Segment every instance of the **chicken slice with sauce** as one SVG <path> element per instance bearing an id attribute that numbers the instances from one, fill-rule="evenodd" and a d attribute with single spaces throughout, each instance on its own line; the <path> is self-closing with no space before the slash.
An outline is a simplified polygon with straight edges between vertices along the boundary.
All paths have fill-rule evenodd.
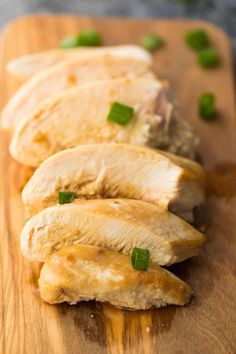
<path id="1" fill-rule="evenodd" d="M 75 304 L 80 301 L 96 300 L 103 302 L 109 302 L 115 306 L 130 309 L 148 309 L 152 307 L 160 307 L 168 304 L 181 305 L 187 304 L 190 300 L 192 293 L 191 288 L 184 282 L 168 271 L 156 265 L 151 264 L 147 271 L 140 271 L 132 268 L 130 257 L 108 249 L 85 245 L 74 245 L 63 249 L 52 255 L 47 261 L 42 268 L 39 281 L 39 288 L 42 299 L 50 304 L 55 304 L 65 302 Z"/>
<path id="2" fill-rule="evenodd" d="M 83 145 L 57 153 L 45 161 L 35 172 L 24 188 L 22 195 L 23 201 L 28 215 L 32 215 L 49 206 L 58 204 L 58 191 L 68 190 L 75 193 L 78 199 L 113 198 L 123 198 L 141 200 L 155 204 L 171 210 L 188 220 L 192 220 L 192 209 L 204 202 L 204 196 L 205 176 L 204 171 L 200 165 L 192 161 L 170 154 L 156 150 L 138 146 L 125 144 L 99 144 L 95 145 Z"/>
<path id="3" fill-rule="evenodd" d="M 112 54 L 104 53 L 94 53 L 92 56 L 79 58 L 70 59 L 49 68 L 35 75 L 31 79 L 21 86 L 9 101 L 2 112 L 2 120 L 1 124 L 3 129 L 14 130 L 19 122 L 25 118 L 29 114 L 40 106 L 43 101 L 67 89 L 87 83 L 101 80 L 125 77 L 155 77 L 150 71 L 150 65 L 144 61 Z M 91 98 L 92 100 L 92 91 Z"/>
<path id="4" fill-rule="evenodd" d="M 76 146 L 80 144 L 112 142 L 118 142 L 142 145 L 146 145 L 156 136 L 156 146 L 159 145 L 158 135 L 167 135 L 168 126 L 172 110 L 172 105 L 168 103 L 163 89 L 161 85 L 157 80 L 136 78 L 130 79 L 123 79 L 111 80 L 96 82 L 84 85 L 77 88 L 70 89 L 48 100 L 19 125 L 14 132 L 10 148 L 11 153 L 14 158 L 23 164 L 36 167 L 48 157 L 59 151 Z M 119 102 L 134 109 L 134 115 L 131 121 L 126 125 L 121 125 L 108 121 L 107 118 L 113 102 Z"/>
<path id="5" fill-rule="evenodd" d="M 145 50 L 139 46 L 131 45 L 121 45 L 123 46 L 102 47 L 98 47 L 92 48 L 84 47 L 74 48 L 69 50 L 57 49 L 49 50 L 28 55 L 17 58 L 11 61 L 7 64 L 7 68 L 8 72 L 18 79 L 22 81 L 26 81 L 39 72 L 64 61 L 69 59 L 78 58 L 82 58 L 92 56 L 98 53 L 102 53 L 114 54 L 121 57 L 127 57 L 139 60 L 151 65 L 152 61 L 151 55 Z"/>
<path id="6" fill-rule="evenodd" d="M 205 241 L 204 235 L 197 231 L 190 225 L 177 216 L 155 205 L 142 201 L 123 199 L 100 199 L 95 200 L 78 200 L 72 204 L 48 207 L 30 219 L 25 225 L 21 234 L 21 249 L 24 256 L 31 261 L 40 262 L 45 262 L 50 255 L 66 246 L 73 244 L 85 244 L 104 247 L 115 250 L 127 255 L 131 254 L 133 247 L 146 248 L 150 250 L 152 261 L 161 265 L 170 265 L 176 262 L 179 262 L 198 254 L 199 248 Z"/>

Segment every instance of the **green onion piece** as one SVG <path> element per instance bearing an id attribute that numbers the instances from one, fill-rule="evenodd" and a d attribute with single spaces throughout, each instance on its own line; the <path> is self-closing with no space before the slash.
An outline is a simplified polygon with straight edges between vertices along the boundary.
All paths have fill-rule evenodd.
<path id="1" fill-rule="evenodd" d="M 220 63 L 220 59 L 218 54 L 214 49 L 210 48 L 209 48 L 199 52 L 198 59 L 199 64 L 203 67 L 206 68 L 211 68 L 216 66 Z"/>
<path id="2" fill-rule="evenodd" d="M 62 40 L 60 46 L 65 49 L 68 49 L 81 46 L 98 46 L 102 44 L 102 38 L 99 32 L 89 29 L 88 30 L 84 30 L 74 36 L 68 37 Z"/>
<path id="3" fill-rule="evenodd" d="M 150 35 L 148 36 L 144 36 L 142 39 L 142 46 L 147 50 L 151 52 L 153 52 L 157 50 L 158 49 L 163 46 L 164 42 L 162 38 L 158 35 Z"/>
<path id="4" fill-rule="evenodd" d="M 96 31 L 91 29 L 81 31 L 78 35 L 78 41 L 80 46 L 98 46 L 102 44 L 102 38 L 100 33 Z"/>
<path id="5" fill-rule="evenodd" d="M 198 107 L 199 105 L 199 111 L 200 117 L 204 120 L 210 121 L 214 119 L 215 119 L 216 115 L 215 100 L 215 96 L 211 93 L 203 93 L 199 98 Z"/>
<path id="6" fill-rule="evenodd" d="M 111 109 L 107 117 L 107 120 L 120 125 L 125 125 L 129 123 L 133 117 L 134 113 L 134 109 L 133 108 L 122 104 L 117 102 L 114 102 L 111 107 Z"/>
<path id="7" fill-rule="evenodd" d="M 75 193 L 68 191 L 60 191 L 59 194 L 59 204 L 63 204 L 70 203 L 75 199 Z"/>
<path id="8" fill-rule="evenodd" d="M 67 37 L 62 40 L 60 44 L 61 48 L 68 49 L 76 47 L 80 46 L 79 45 L 79 41 L 78 36 L 73 36 L 75 37 Z"/>
<path id="9" fill-rule="evenodd" d="M 147 249 L 145 249 L 134 247 L 132 251 L 131 260 L 132 265 L 134 269 L 145 271 L 148 269 L 150 258 L 150 251 Z"/>
<path id="10" fill-rule="evenodd" d="M 188 31 L 185 35 L 185 39 L 187 44 L 192 48 L 198 51 L 204 49 L 208 47 L 210 43 L 207 32 L 205 30 L 201 29 L 196 29 L 194 30 Z"/>

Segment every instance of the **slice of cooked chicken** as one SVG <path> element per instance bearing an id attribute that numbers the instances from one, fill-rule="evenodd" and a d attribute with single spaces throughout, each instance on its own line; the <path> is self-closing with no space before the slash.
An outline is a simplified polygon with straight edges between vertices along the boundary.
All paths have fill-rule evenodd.
<path id="1" fill-rule="evenodd" d="M 81 85 L 85 83 L 108 79 L 126 77 L 154 77 L 150 71 L 150 65 L 143 61 L 132 58 L 123 57 L 114 54 L 98 53 L 85 58 L 76 58 L 65 61 L 54 66 L 39 73 L 20 87 L 7 104 L 2 113 L 2 128 L 7 129 L 14 130 L 17 124 L 28 114 L 37 108 L 44 100 L 61 92 L 66 89 Z M 91 93 L 91 101 L 92 99 L 92 91 Z"/>
<path id="2" fill-rule="evenodd" d="M 143 61 L 148 64 L 152 64 L 152 58 L 150 54 L 145 50 L 139 46 L 133 45 L 120 45 L 122 46 L 104 47 L 94 47 L 96 48 L 81 47 L 68 50 L 58 49 L 51 50 L 35 53 L 17 58 L 11 61 L 7 64 L 7 68 L 8 72 L 18 79 L 22 81 L 26 81 L 34 75 L 39 73 L 39 72 L 63 61 L 74 57 L 78 58 L 90 56 L 96 53 L 109 53 L 117 55 L 123 57 L 127 57 Z"/>
<path id="3" fill-rule="evenodd" d="M 100 199 L 96 200 L 77 200 L 76 203 L 58 206 L 53 206 L 45 209 L 30 219 L 25 225 L 21 234 L 21 249 L 24 256 L 32 261 L 41 262 L 45 262 L 49 255 L 71 244 L 86 244 L 104 247 L 127 254 L 131 254 L 133 247 L 146 248 L 150 250 L 152 261 L 161 265 L 168 265 L 182 261 L 197 254 L 200 246 L 204 243 L 205 239 L 204 235 L 197 231 L 190 225 L 177 216 L 155 205 L 141 201 L 125 199 Z"/>
<path id="4" fill-rule="evenodd" d="M 142 145 L 148 144 L 150 133 L 153 135 L 155 129 L 157 135 L 164 134 L 169 121 L 172 109 L 172 105 L 168 103 L 164 92 L 159 81 L 151 79 L 143 79 L 139 78 L 127 79 L 122 79 L 101 81 L 84 85 L 80 87 L 68 90 L 46 101 L 39 109 L 35 111 L 26 119 L 17 126 L 11 143 L 10 150 L 13 157 L 20 162 L 26 165 L 38 167 L 46 158 L 63 149 L 74 147 L 80 144 L 112 142 L 118 142 Z M 133 118 L 130 123 L 124 126 L 113 123 L 107 120 L 107 118 L 113 102 L 118 102 L 134 108 L 135 113 Z"/>
<path id="5" fill-rule="evenodd" d="M 51 304 L 66 302 L 74 304 L 80 301 L 96 300 L 103 302 L 109 302 L 115 306 L 130 309 L 147 309 L 153 307 L 160 307 L 168 304 L 181 305 L 187 304 L 190 300 L 192 293 L 191 288 L 184 282 L 168 271 L 156 265 L 151 265 L 147 271 L 139 271 L 132 268 L 130 257 L 104 248 L 84 245 L 74 245 L 63 249 L 51 256 L 42 268 L 39 281 L 39 287 L 41 296 L 43 300 Z"/>
<path id="6" fill-rule="evenodd" d="M 24 188 L 22 196 L 28 215 L 32 215 L 49 206 L 54 205 L 58 202 L 58 192 L 62 190 L 68 190 L 76 193 L 77 197 L 81 199 L 110 198 L 120 197 L 147 201 L 175 211 L 175 213 L 191 220 L 193 207 L 204 202 L 204 172 L 201 166 L 192 161 L 159 151 L 133 145 L 119 144 L 99 144 L 97 145 L 83 145 L 57 153 L 45 161 L 36 171 Z"/>

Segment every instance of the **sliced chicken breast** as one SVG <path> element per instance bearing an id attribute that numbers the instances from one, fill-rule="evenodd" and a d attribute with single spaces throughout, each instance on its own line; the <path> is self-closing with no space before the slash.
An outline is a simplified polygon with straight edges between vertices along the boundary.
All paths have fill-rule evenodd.
<path id="1" fill-rule="evenodd" d="M 45 262 L 50 255 L 66 246 L 73 244 L 85 244 L 99 246 L 115 250 L 127 255 L 131 254 L 133 247 L 146 248 L 150 250 L 152 261 L 161 265 L 170 265 L 176 262 L 182 261 L 197 254 L 200 246 L 204 243 L 205 239 L 204 235 L 199 232 L 180 218 L 156 205 L 141 201 L 125 199 L 99 199 L 97 200 L 77 200 L 76 203 L 50 207 L 45 209 L 30 219 L 25 225 L 21 234 L 21 248 L 23 255 L 31 261 L 40 262 Z"/>
<path id="2" fill-rule="evenodd" d="M 57 204 L 59 191 L 66 190 L 74 192 L 79 199 L 111 198 L 124 198 L 142 200 L 159 205 L 166 209 L 174 210 L 176 214 L 186 217 L 186 219 L 191 220 L 193 207 L 204 202 L 204 172 L 201 166 L 192 161 L 159 151 L 133 145 L 121 144 L 99 144 L 97 145 L 82 145 L 76 148 L 65 150 L 54 155 L 45 161 L 36 171 L 24 188 L 22 196 L 28 215 L 32 215 L 49 206 Z"/>
<path id="3" fill-rule="evenodd" d="M 126 79 L 109 80 L 92 83 L 68 90 L 52 98 L 47 101 L 35 111 L 17 127 L 13 136 L 10 148 L 11 153 L 14 158 L 23 164 L 36 167 L 48 157 L 61 150 L 82 144 L 112 142 L 120 142 L 141 145 L 145 145 L 149 143 L 150 136 L 153 136 L 155 130 L 156 136 L 167 133 L 168 126 L 172 110 L 172 105 L 168 103 L 165 94 L 159 82 L 152 79 L 144 79 L 138 78 Z M 106 120 L 113 102 L 119 102 L 130 107 L 134 108 L 134 116 L 129 124 L 122 126 Z"/>
<path id="4" fill-rule="evenodd" d="M 80 301 L 96 300 L 103 302 L 109 302 L 115 306 L 130 309 L 147 309 L 153 307 L 160 307 L 168 304 L 181 305 L 187 304 L 190 300 L 192 293 L 191 288 L 185 283 L 168 271 L 156 265 L 151 265 L 147 271 L 142 271 L 134 270 L 131 264 L 130 257 L 104 248 L 84 245 L 74 245 L 63 249 L 51 256 L 42 268 L 39 281 L 39 288 L 42 299 L 50 304 L 66 302 L 74 304 Z"/>
<path id="5" fill-rule="evenodd" d="M 81 85 L 85 83 L 108 79 L 126 77 L 154 77 L 150 70 L 150 65 L 143 61 L 132 58 L 123 57 L 114 54 L 98 53 L 92 56 L 81 58 L 76 58 L 65 61 L 54 66 L 39 73 L 20 87 L 7 104 L 2 113 L 2 128 L 7 129 L 14 130 L 17 124 L 27 115 L 41 105 L 44 100 L 61 92 L 66 89 Z M 92 91 L 91 98 L 92 100 Z"/>
<path id="6" fill-rule="evenodd" d="M 68 50 L 58 49 L 51 50 L 35 53 L 17 58 L 11 61 L 7 64 L 7 68 L 8 72 L 12 74 L 16 78 L 22 81 L 26 81 L 34 75 L 39 73 L 39 72 L 64 61 L 68 59 L 85 57 L 92 56 L 97 53 L 105 53 L 114 54 L 123 57 L 127 57 L 135 59 L 140 60 L 150 65 L 152 62 L 152 58 L 150 54 L 145 50 L 139 46 L 133 45 L 121 45 L 123 46 L 105 47 L 94 47 L 96 48 L 81 47 Z"/>

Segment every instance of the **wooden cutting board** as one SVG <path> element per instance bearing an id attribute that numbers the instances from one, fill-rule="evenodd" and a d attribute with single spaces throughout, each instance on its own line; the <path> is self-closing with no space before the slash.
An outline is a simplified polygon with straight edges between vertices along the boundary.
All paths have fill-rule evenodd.
<path id="1" fill-rule="evenodd" d="M 97 354 L 102 353 L 157 354 L 236 354 L 236 160 L 236 127 L 232 59 L 229 40 L 221 30 L 210 24 L 198 22 L 159 20 L 103 19 L 94 18 L 50 15 L 51 16 L 32 16 L 19 19 L 9 24 L 2 32 L 0 48 L 0 101 L 1 107 L 15 90 L 18 84 L 5 72 L 5 65 L 9 60 L 21 55 L 51 48 L 57 47 L 60 39 L 66 35 L 74 34 L 83 28 L 97 28 L 102 34 L 106 45 L 133 43 L 139 43 L 142 34 L 159 33 L 166 41 L 166 46 L 155 54 L 155 71 L 159 77 L 168 79 L 179 102 L 180 110 L 186 120 L 191 122 L 200 139 L 199 155 L 207 170 L 209 179 L 208 196 L 205 214 L 207 222 L 207 235 L 208 241 L 200 256 L 173 267 L 173 271 L 192 286 L 195 292 L 195 296 L 190 305 L 184 308 L 170 307 L 148 311 L 132 312 L 116 309 L 109 305 L 90 302 L 72 306 L 65 304 L 58 306 L 50 306 L 42 302 L 38 295 L 37 283 L 38 269 L 22 258 L 19 249 L 19 235 L 24 219 L 19 187 L 24 169 L 11 159 L 8 152 L 9 136 L 1 131 L 0 140 L 0 193 L 1 201 L 0 206 L 1 258 L 0 273 L 1 353 L 6 354 Z M 195 53 L 185 46 L 183 38 L 186 29 L 203 26 L 208 31 L 214 45 L 223 60 L 219 68 L 211 70 L 203 70 L 196 63 Z M 204 91 L 211 91 L 216 95 L 219 117 L 215 122 L 207 123 L 200 120 L 197 113 L 197 99 Z"/>

